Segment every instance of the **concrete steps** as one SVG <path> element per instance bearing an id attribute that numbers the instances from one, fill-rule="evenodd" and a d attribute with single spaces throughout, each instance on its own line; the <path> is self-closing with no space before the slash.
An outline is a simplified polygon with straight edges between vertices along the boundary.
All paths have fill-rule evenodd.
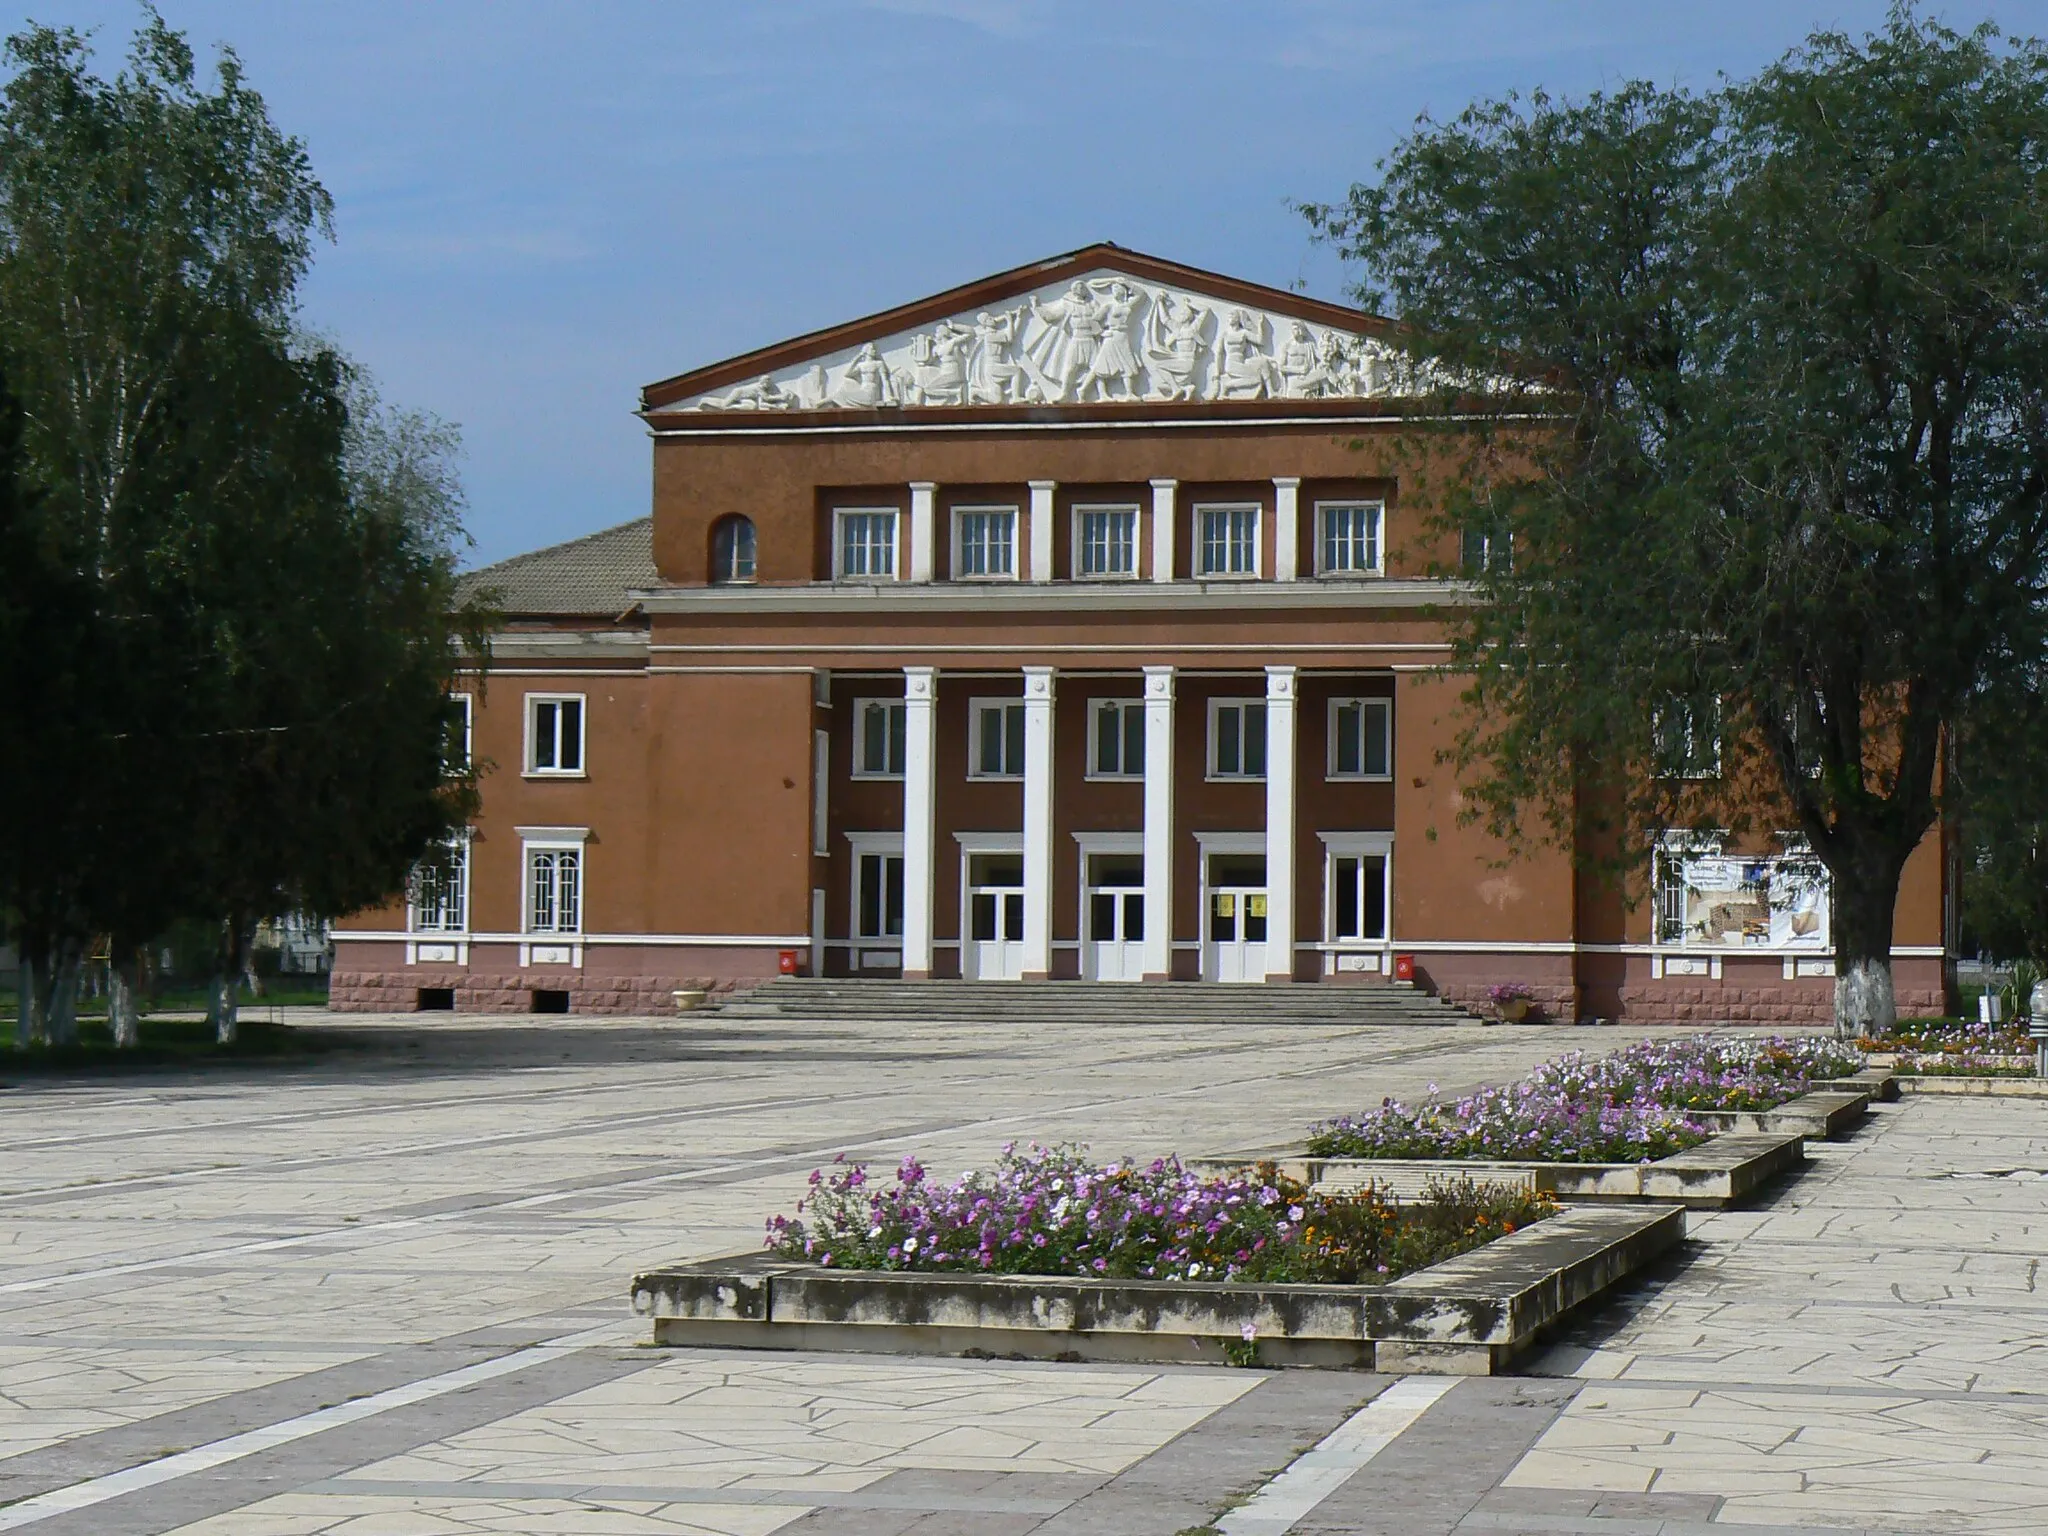
<path id="1" fill-rule="evenodd" d="M 1204 1024 L 1291 1023 L 1320 1027 L 1460 1024 L 1474 1022 L 1474 1016 L 1445 1001 L 1405 985 L 1224 985 L 1197 983 L 1106 984 L 1063 981 L 1040 983 L 936 981 L 910 982 L 886 979 L 781 978 L 720 1003 L 713 1011 L 721 1018 L 836 1021 L 1016 1023 L 1075 1022 Z"/>

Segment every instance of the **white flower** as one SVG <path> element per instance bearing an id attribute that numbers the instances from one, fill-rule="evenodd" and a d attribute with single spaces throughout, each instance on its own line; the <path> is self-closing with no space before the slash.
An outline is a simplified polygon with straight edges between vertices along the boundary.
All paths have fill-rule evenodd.
<path id="1" fill-rule="evenodd" d="M 1203 1266 L 1199 1263 L 1191 1263 L 1187 1271 L 1187 1278 L 1192 1279 L 1198 1278 L 1203 1273 Z"/>
<path id="2" fill-rule="evenodd" d="M 1247 1345 L 1255 1342 L 1257 1335 L 1256 1325 L 1250 1322 L 1245 1322 L 1240 1329 L 1242 1339 Z"/>
<path id="3" fill-rule="evenodd" d="M 868 1236 L 870 1240 L 877 1239 L 882 1235 L 883 1228 L 879 1223 L 870 1229 Z"/>
<path id="4" fill-rule="evenodd" d="M 919 1239 L 914 1236 L 906 1238 L 902 1246 L 905 1253 L 910 1254 L 915 1253 L 919 1246 Z"/>

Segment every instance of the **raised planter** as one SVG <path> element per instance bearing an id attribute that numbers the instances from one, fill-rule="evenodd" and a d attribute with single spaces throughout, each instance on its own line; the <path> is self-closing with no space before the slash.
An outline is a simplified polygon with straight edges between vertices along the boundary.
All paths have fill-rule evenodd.
<path id="1" fill-rule="evenodd" d="M 1136 1281 L 1027 1276 L 840 1271 L 764 1257 L 742 1256 L 674 1266 L 634 1277 L 634 1312 L 651 1318 L 657 1345 L 958 1355 L 979 1354 L 1073 1361 L 1241 1363 L 1254 1344 L 1259 1364 L 1474 1374 L 1498 1372 L 1547 1325 L 1682 1240 L 1685 1214 L 1676 1206 L 1631 1208 L 1578 1207 L 1385 1286 L 1261 1285 L 1190 1281 Z"/>
<path id="2" fill-rule="evenodd" d="M 2006 1077 L 1943 1075 L 1901 1074 L 1896 1080 L 1900 1088 L 1908 1094 L 1994 1096 L 2024 1098 L 2048 1098 L 2048 1080 L 2037 1077 Z"/>
<path id="3" fill-rule="evenodd" d="M 1873 1102 L 1896 1102 L 1899 1096 L 1899 1088 L 1891 1068 L 1890 1058 L 1869 1057 L 1871 1064 L 1855 1074 L 1837 1079 L 1822 1080 L 1816 1083 L 1817 1090 L 1857 1092 L 1867 1093 Z"/>
<path id="4" fill-rule="evenodd" d="M 1240 1169 L 1255 1161 L 1273 1161 L 1279 1172 L 1320 1190 L 1344 1191 L 1376 1184 L 1398 1199 L 1416 1198 L 1432 1181 L 1461 1178 L 1528 1189 L 1568 1201 L 1675 1202 L 1692 1208 L 1717 1209 L 1740 1203 L 1770 1180 L 1804 1164 L 1805 1132 L 1720 1133 L 1699 1146 L 1652 1163 L 1590 1163 L 1457 1159 L 1377 1159 L 1307 1156 L 1295 1151 L 1193 1162 L 1188 1166 L 1219 1171 Z"/>
<path id="5" fill-rule="evenodd" d="M 1825 1139 L 1841 1139 L 1865 1119 L 1872 1094 L 1867 1086 L 1818 1089 L 1766 1111 L 1692 1111 L 1692 1117 L 1725 1132 L 1756 1134 L 1798 1133 Z"/>

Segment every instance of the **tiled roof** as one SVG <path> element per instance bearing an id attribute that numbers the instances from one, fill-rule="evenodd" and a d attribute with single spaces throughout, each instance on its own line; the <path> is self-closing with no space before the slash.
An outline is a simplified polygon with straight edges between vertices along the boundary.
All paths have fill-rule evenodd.
<path id="1" fill-rule="evenodd" d="M 627 592 L 662 585 L 651 552 L 652 519 L 648 516 L 579 538 L 513 557 L 465 574 L 461 579 L 463 596 L 491 588 L 497 606 L 508 616 L 554 614 L 612 617 L 632 606 Z"/>

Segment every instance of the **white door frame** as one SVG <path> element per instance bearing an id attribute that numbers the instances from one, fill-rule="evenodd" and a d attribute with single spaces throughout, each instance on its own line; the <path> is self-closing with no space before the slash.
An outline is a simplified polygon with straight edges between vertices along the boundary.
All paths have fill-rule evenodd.
<path id="1" fill-rule="evenodd" d="M 878 937 L 860 935 L 860 870 L 863 856 L 870 854 L 903 858 L 905 837 L 901 831 L 847 831 L 844 835 L 850 847 L 848 886 L 849 904 L 846 937 L 849 971 L 856 976 L 867 970 L 902 966 L 902 935 Z M 881 903 L 886 923 L 886 892 Z"/>
<path id="2" fill-rule="evenodd" d="M 1073 836 L 1078 848 L 1078 889 L 1077 926 L 1081 958 L 1081 973 L 1084 980 L 1137 981 L 1144 977 L 1143 945 L 1126 942 L 1120 947 L 1126 951 L 1122 975 L 1105 978 L 1100 975 L 1097 956 L 1089 932 L 1089 897 L 1095 889 L 1089 878 L 1090 858 L 1097 855 L 1135 856 L 1142 858 L 1144 853 L 1143 832 L 1074 832 Z M 1149 906 L 1143 915 L 1147 924 L 1154 920 Z M 1144 886 L 1140 886 L 1125 888 L 1143 894 Z"/>
<path id="3" fill-rule="evenodd" d="M 1388 831 L 1370 832 L 1323 831 L 1317 834 L 1324 850 L 1321 884 L 1322 906 L 1318 947 L 1323 953 L 1322 972 L 1327 975 L 1343 971 L 1375 972 L 1390 975 L 1395 944 L 1393 891 L 1394 875 L 1394 834 Z M 1385 935 L 1378 940 L 1339 940 L 1332 931 L 1335 908 L 1334 866 L 1339 857 L 1382 857 L 1385 861 L 1384 893 Z"/>
<path id="4" fill-rule="evenodd" d="M 1023 943 L 1021 939 L 1010 943 L 1016 953 L 1015 975 L 984 977 L 976 963 L 975 942 L 971 935 L 971 902 L 974 888 L 970 882 L 971 859 L 979 854 L 1023 858 L 1023 835 L 1019 832 L 960 832 L 953 834 L 958 847 L 960 878 L 958 928 L 961 975 L 963 979 L 1022 979 Z M 1022 902 L 1024 888 L 1021 884 L 1013 888 Z M 1002 915 L 999 908 L 999 933 Z"/>
<path id="5" fill-rule="evenodd" d="M 1199 877 L 1199 932 L 1201 976 L 1204 981 L 1215 981 L 1217 977 L 1209 935 L 1211 916 L 1209 866 L 1211 855 L 1264 857 L 1268 852 L 1265 832 L 1197 832 Z M 1264 972 L 1261 968 L 1241 979 L 1264 981 Z M 1237 916 L 1241 933 L 1244 914 Z"/>

